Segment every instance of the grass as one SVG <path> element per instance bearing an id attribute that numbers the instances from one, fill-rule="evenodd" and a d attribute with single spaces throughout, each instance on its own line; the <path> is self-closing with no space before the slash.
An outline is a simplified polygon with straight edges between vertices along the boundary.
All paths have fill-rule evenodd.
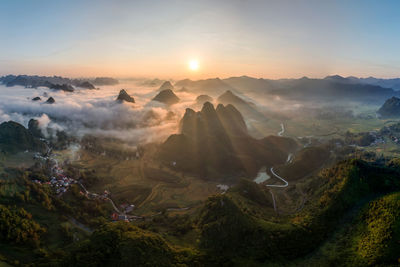
<path id="1" fill-rule="evenodd" d="M 13 168 L 28 168 L 32 166 L 35 163 L 34 154 L 33 152 L 19 152 L 19 153 L 8 155 L 4 157 L 2 162 L 4 167 Z"/>

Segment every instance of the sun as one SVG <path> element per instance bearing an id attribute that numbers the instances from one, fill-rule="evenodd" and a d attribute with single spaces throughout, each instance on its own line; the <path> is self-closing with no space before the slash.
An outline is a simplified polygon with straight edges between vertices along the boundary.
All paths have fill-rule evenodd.
<path id="1" fill-rule="evenodd" d="M 193 71 L 197 71 L 199 67 L 199 64 L 197 60 L 190 60 L 189 63 L 189 69 Z"/>

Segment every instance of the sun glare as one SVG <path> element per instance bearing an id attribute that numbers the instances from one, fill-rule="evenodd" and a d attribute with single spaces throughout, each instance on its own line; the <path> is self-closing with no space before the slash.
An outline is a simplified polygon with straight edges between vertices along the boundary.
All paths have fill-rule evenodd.
<path id="1" fill-rule="evenodd" d="M 192 60 L 190 61 L 189 62 L 189 69 L 193 71 L 194 71 L 198 70 L 199 66 L 199 64 L 197 60 Z"/>

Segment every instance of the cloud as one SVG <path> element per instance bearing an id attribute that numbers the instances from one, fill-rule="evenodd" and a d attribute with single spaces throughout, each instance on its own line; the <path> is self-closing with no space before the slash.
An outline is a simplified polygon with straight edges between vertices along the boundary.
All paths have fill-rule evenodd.
<path id="1" fill-rule="evenodd" d="M 97 90 L 77 90 L 73 92 L 54 91 L 47 88 L 32 89 L 18 86 L 10 87 L 0 86 L 0 122 L 12 120 L 23 124 L 26 128 L 31 117 L 37 119 L 44 134 L 48 134 L 46 129 L 63 130 L 73 136 L 80 137 L 86 134 L 91 134 L 117 138 L 132 144 L 142 142 L 163 141 L 171 134 L 178 131 L 178 121 L 185 109 L 193 104 L 195 96 L 188 94 L 178 96 L 183 99 L 180 103 L 171 107 L 167 107 L 160 103 L 150 101 L 157 93 L 156 88 L 149 88 L 137 86 L 131 83 L 114 86 L 105 86 Z M 117 103 L 115 99 L 122 88 L 135 98 L 136 103 Z M 55 99 L 55 104 L 46 104 L 46 99 L 51 96 Z M 174 113 L 173 119 L 165 120 L 170 111 Z M 41 101 L 31 101 L 36 96 L 41 97 Z"/>

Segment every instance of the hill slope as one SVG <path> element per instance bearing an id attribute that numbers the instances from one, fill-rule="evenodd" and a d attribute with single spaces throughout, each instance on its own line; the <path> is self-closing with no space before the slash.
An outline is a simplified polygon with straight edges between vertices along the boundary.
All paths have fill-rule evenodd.
<path id="1" fill-rule="evenodd" d="M 254 139 L 248 134 L 246 125 L 242 116 L 238 110 L 232 105 L 224 106 L 220 104 L 216 110 L 211 103 L 206 102 L 201 111 L 196 112 L 191 109 L 187 109 L 181 121 L 181 134 L 171 135 L 162 145 L 159 152 L 158 157 L 161 161 L 168 165 L 180 170 L 194 173 L 203 177 L 231 177 L 232 181 L 237 177 L 242 175 L 253 176 L 257 173 L 260 167 L 265 165 L 270 166 L 280 163 L 284 163 L 289 152 L 295 150 L 297 146 L 296 142 L 288 138 L 270 136 L 260 140 Z"/>
<path id="2" fill-rule="evenodd" d="M 14 153 L 20 151 L 29 150 L 41 152 L 46 152 L 46 144 L 34 137 L 32 133 L 23 126 L 22 125 L 12 121 L 8 121 L 0 124 L 0 150 L 6 153 Z"/>

